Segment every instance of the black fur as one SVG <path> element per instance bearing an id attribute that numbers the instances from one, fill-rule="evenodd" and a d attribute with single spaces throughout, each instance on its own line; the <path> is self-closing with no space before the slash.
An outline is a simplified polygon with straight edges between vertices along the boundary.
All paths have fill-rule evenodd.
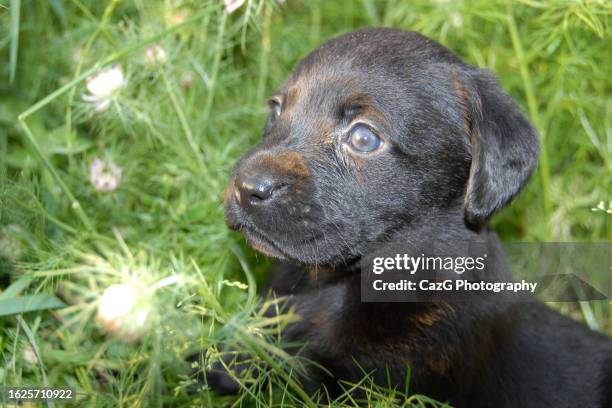
<path id="1" fill-rule="evenodd" d="M 235 167 L 225 200 L 228 225 L 243 232 L 250 243 L 261 252 L 284 260 L 280 269 L 286 270 L 271 285 L 277 292 L 291 295 L 290 302 L 302 319 L 285 330 L 285 340 L 305 343 L 304 355 L 326 367 L 332 376 L 314 370 L 303 380 L 311 393 L 324 386 L 330 391 L 338 390 L 338 380 L 360 381 L 364 370 L 385 386 L 389 373 L 393 385 L 403 388 L 409 366 L 411 370 L 411 392 L 423 393 L 458 407 L 612 407 L 612 349 L 610 340 L 538 303 L 496 303 L 477 300 L 458 303 L 361 303 L 358 261 L 363 255 L 387 242 L 443 242 L 480 241 L 502 254 L 496 236 L 485 227 L 490 216 L 505 205 L 522 189 L 537 162 L 538 142 L 535 130 L 489 72 L 467 65 L 442 45 L 417 33 L 391 29 L 363 29 L 330 40 L 301 61 L 291 78 L 275 94 L 262 142 L 245 155 Z M 369 155 L 356 154 L 346 147 L 346 133 L 354 121 L 364 121 L 385 141 L 382 150 Z M 225 393 L 218 372 L 207 375 Z"/>

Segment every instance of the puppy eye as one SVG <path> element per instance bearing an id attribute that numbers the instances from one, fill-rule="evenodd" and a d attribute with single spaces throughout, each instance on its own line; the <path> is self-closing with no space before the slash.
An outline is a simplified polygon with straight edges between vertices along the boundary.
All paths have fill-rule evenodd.
<path id="1" fill-rule="evenodd" d="M 381 147 L 383 143 L 381 138 L 377 136 L 374 132 L 367 127 L 363 125 L 358 125 L 353 127 L 349 134 L 348 143 L 352 149 L 358 152 L 363 153 L 370 153 L 376 150 Z"/>
<path id="2" fill-rule="evenodd" d="M 274 117 L 279 117 L 282 112 L 282 107 L 280 102 L 276 99 L 270 99 L 268 102 L 271 112 Z"/>

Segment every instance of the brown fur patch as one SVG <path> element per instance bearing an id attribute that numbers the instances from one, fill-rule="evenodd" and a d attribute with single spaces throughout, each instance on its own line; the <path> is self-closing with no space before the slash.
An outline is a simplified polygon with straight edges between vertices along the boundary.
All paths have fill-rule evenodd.
<path id="1" fill-rule="evenodd" d="M 472 158 L 470 168 L 470 177 L 467 184 L 466 192 L 464 198 L 464 208 L 467 207 L 470 196 L 471 197 L 473 189 L 473 184 L 471 175 L 473 175 L 478 165 L 478 144 L 480 140 L 480 134 L 477 126 L 474 126 L 474 122 L 478 118 L 473 118 L 469 111 L 469 107 L 471 102 L 471 98 L 468 91 L 456 72 L 452 72 L 452 77 L 451 82 L 454 90 L 459 100 L 460 108 L 460 112 L 463 119 L 464 131 L 469 138 L 471 146 Z"/>
<path id="2" fill-rule="evenodd" d="M 355 110 L 356 114 L 356 121 L 360 118 L 379 124 L 387 128 L 390 126 L 389 120 L 383 111 L 379 109 L 373 99 L 369 95 L 362 93 L 356 93 L 349 96 L 343 103 L 344 106 L 349 109 Z"/>
<path id="3" fill-rule="evenodd" d="M 263 160 L 266 160 L 265 165 L 270 165 L 277 169 L 278 172 L 282 174 L 288 174 L 300 178 L 305 179 L 310 177 L 310 171 L 302 155 L 292 150 L 289 150 L 274 156 L 268 156 Z"/>
<path id="4" fill-rule="evenodd" d="M 471 124 L 472 120 L 469 113 L 469 107 L 470 97 L 464 85 L 458 77 L 456 73 L 453 74 L 451 81 L 454 90 L 459 99 L 459 106 L 461 115 L 463 119 L 463 125 L 465 134 L 469 136 L 472 142 L 472 133 Z"/>
<path id="5" fill-rule="evenodd" d="M 235 187 L 234 188 L 235 178 L 231 177 L 225 190 L 224 197 L 224 205 L 227 209 L 234 195 L 234 191 Z"/>
<path id="6" fill-rule="evenodd" d="M 439 345 L 433 345 L 431 346 L 427 346 L 422 348 L 423 355 L 425 364 L 430 371 L 437 374 L 446 374 L 450 368 L 453 355 L 454 354 L 450 348 L 451 347 L 442 347 Z"/>
<path id="7" fill-rule="evenodd" d="M 302 86 L 296 85 L 291 87 L 286 91 L 285 96 L 283 103 L 283 110 L 290 110 L 299 100 L 301 96 L 302 92 Z"/>
<path id="8" fill-rule="evenodd" d="M 327 266 L 319 265 L 309 266 L 306 269 L 310 281 L 315 282 L 324 282 L 330 279 L 333 279 L 335 275 L 335 268 Z"/>
<path id="9" fill-rule="evenodd" d="M 442 320 L 450 314 L 454 312 L 454 310 L 451 305 L 445 302 L 434 302 L 432 306 L 425 311 L 420 313 L 415 313 L 411 318 L 416 324 L 422 327 L 428 327 L 432 326 L 438 322 Z"/>
<path id="10" fill-rule="evenodd" d="M 320 308 L 315 311 L 315 312 L 312 317 L 311 315 L 310 321 L 311 323 L 316 326 L 321 326 L 326 325 L 331 321 L 332 317 L 328 309 L 326 308 Z"/>

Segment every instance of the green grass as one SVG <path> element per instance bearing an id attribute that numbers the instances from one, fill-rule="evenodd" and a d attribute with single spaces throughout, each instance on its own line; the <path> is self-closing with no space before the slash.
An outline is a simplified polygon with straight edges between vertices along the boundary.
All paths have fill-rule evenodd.
<path id="1" fill-rule="evenodd" d="M 331 36 L 362 26 L 381 25 L 417 30 L 445 44 L 474 65 L 491 68 L 540 130 L 543 152 L 540 167 L 523 195 L 493 220 L 494 227 L 506 241 L 612 241 L 612 216 L 606 211 L 612 204 L 612 119 L 609 23 L 612 9 L 605 1 L 352 1 L 249 0 L 231 16 L 225 13 L 222 2 L 157 1 L 5 0 L 0 2 L 0 304 L 32 312 L 0 314 L 0 385 L 39 384 L 76 387 L 82 406 L 315 406 L 317 402 L 303 393 L 295 375 L 307 362 L 287 357 L 278 346 L 278 332 L 293 316 L 270 322 L 256 313 L 255 287 L 264 279 L 269 262 L 246 247 L 241 238 L 224 227 L 222 202 L 224 187 L 233 163 L 260 135 L 266 113 L 265 100 L 304 54 Z M 255 365 L 268 367 L 258 380 L 246 381 L 240 398 L 219 398 L 205 391 L 190 395 L 189 365 L 182 359 L 193 350 L 208 349 L 205 365 L 219 359 L 221 347 L 233 345 L 251 354 Z M 147 314 L 146 322 L 127 321 L 142 339 L 138 342 L 124 342 L 121 337 L 107 334 L 96 319 L 97 302 L 108 285 L 135 281 L 143 293 L 136 308 Z M 92 114 L 92 104 L 83 99 L 86 77 L 115 63 L 121 64 L 128 83 L 114 97 L 107 112 Z M 345 386 L 362 388 L 371 406 L 440 406 L 421 395 L 403 399 L 410 391 L 374 387 L 365 374 L 363 383 Z M 88 169 L 95 156 L 121 166 L 122 182 L 113 193 L 97 193 L 88 179 Z M 564 311 L 612 334 L 608 302 L 563 305 Z M 144 51 L 155 44 L 166 50 L 166 61 L 149 64 Z M 333 405 L 356 406 L 349 392 Z M 25 302 L 27 296 L 42 296 L 40 303 Z"/>

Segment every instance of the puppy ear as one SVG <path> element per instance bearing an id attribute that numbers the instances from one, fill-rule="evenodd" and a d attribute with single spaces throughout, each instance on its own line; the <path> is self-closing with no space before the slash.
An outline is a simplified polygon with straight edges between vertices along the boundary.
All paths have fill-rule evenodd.
<path id="1" fill-rule="evenodd" d="M 474 225 L 481 225 L 493 214 L 510 202 L 526 183 L 532 171 L 537 164 L 539 146 L 537 134 L 534 128 L 525 117 L 511 97 L 502 90 L 493 76 L 485 71 L 477 71 L 456 86 L 459 95 L 463 102 L 466 130 L 470 139 L 472 160 L 464 203 L 466 221 Z"/>

